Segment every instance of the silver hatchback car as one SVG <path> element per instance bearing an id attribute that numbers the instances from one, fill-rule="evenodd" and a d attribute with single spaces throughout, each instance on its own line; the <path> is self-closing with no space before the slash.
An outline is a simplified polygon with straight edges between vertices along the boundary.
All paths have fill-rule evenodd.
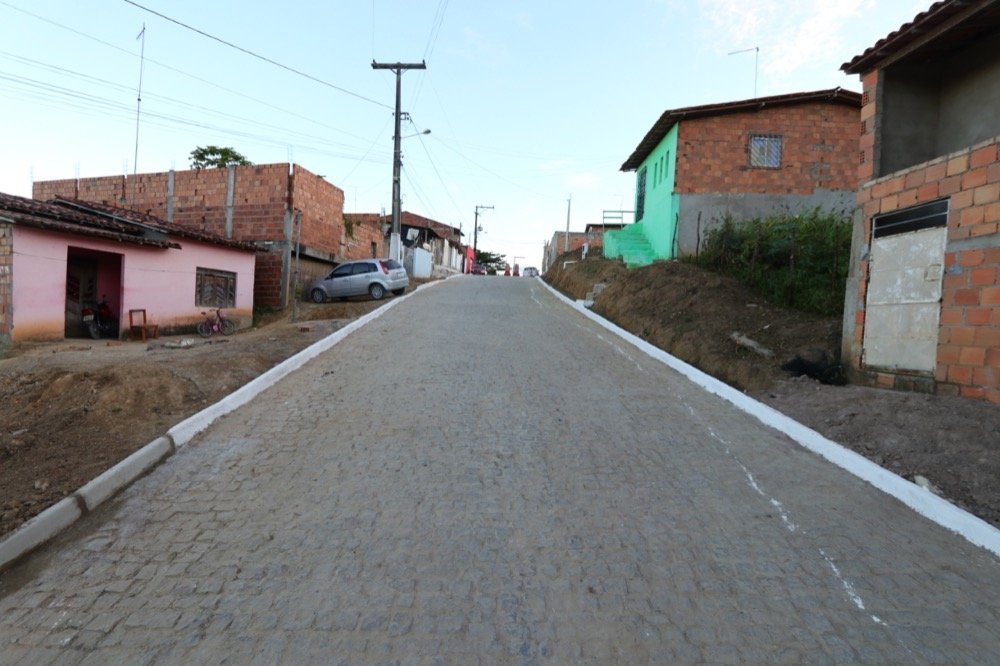
<path id="1" fill-rule="evenodd" d="M 329 299 L 356 296 L 367 294 L 374 300 L 381 300 L 388 291 L 398 296 L 403 294 L 409 283 L 405 268 L 398 261 L 391 259 L 365 259 L 342 263 L 332 270 L 326 277 L 315 280 L 307 286 L 307 293 L 312 302 L 323 303 Z"/>

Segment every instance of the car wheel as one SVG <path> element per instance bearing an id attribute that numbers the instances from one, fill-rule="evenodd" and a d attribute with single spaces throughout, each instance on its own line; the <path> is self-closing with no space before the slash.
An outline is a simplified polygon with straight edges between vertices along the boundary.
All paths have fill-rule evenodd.
<path id="1" fill-rule="evenodd" d="M 393 290 L 393 294 L 397 296 L 402 296 L 405 292 L 405 288 L 401 288 L 399 289 Z"/>
<path id="2" fill-rule="evenodd" d="M 369 291 L 370 297 L 374 300 L 380 300 L 384 297 L 385 293 L 385 289 L 382 285 L 377 283 L 370 284 Z"/>
<path id="3" fill-rule="evenodd" d="M 322 303 L 326 301 L 326 295 L 324 291 L 320 288 L 316 288 L 311 291 L 310 296 L 311 300 L 315 303 Z"/>

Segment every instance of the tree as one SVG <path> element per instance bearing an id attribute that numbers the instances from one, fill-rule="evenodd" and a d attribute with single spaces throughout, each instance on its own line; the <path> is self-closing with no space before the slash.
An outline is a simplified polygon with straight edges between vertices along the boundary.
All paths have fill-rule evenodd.
<path id="1" fill-rule="evenodd" d="M 191 167 L 195 169 L 200 169 L 210 167 L 220 168 L 232 165 L 244 166 L 253 164 L 246 157 L 232 148 L 210 145 L 203 147 L 198 147 L 190 152 Z"/>
<path id="2" fill-rule="evenodd" d="M 505 255 L 476 249 L 476 262 L 486 268 L 488 272 L 502 272 L 506 266 Z"/>

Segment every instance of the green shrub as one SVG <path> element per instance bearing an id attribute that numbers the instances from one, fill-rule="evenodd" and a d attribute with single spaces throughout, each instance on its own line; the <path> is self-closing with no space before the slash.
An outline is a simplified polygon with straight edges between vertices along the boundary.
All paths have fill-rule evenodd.
<path id="1" fill-rule="evenodd" d="M 816 211 L 799 215 L 783 215 L 737 222 L 728 216 L 721 226 L 709 232 L 697 256 L 688 258 L 695 264 L 730 275 L 741 280 L 774 304 L 826 315 L 837 315 L 842 313 L 851 239 L 851 220 L 844 216 Z"/>

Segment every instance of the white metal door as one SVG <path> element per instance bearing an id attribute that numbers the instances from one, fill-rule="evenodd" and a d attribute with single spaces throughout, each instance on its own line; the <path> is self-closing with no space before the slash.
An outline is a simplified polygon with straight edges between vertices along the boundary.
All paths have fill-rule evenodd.
<path id="1" fill-rule="evenodd" d="M 864 338 L 864 363 L 869 366 L 897 370 L 933 372 L 936 364 L 944 254 L 947 233 L 945 228 L 938 227 L 873 239 L 870 260 Z"/>

